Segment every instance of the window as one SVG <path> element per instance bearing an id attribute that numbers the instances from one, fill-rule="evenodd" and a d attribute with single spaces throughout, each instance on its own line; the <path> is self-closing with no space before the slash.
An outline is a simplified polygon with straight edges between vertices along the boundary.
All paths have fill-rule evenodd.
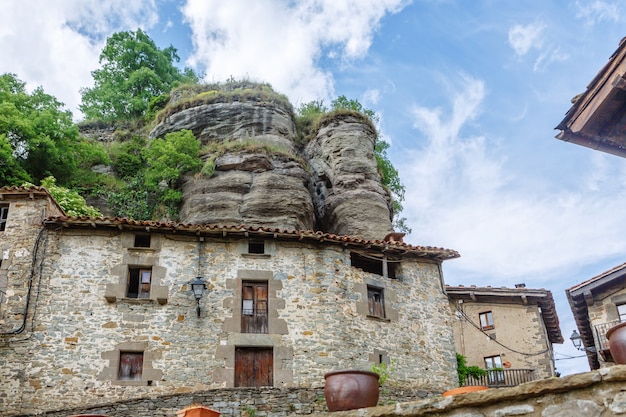
<path id="1" fill-rule="evenodd" d="M 249 281 L 244 281 L 242 284 L 242 316 L 241 333 L 268 333 L 268 281 L 257 282 Z"/>
<path id="2" fill-rule="evenodd" d="M 134 247 L 139 248 L 139 247 L 146 248 L 150 248 L 151 236 L 148 234 L 136 234 L 134 240 Z"/>
<path id="3" fill-rule="evenodd" d="M 491 311 L 487 311 L 489 312 L 484 312 L 479 314 L 480 324 L 482 330 L 489 330 L 494 329 L 494 325 L 493 316 Z"/>
<path id="4" fill-rule="evenodd" d="M 142 380 L 143 364 L 143 352 L 120 352 L 118 375 L 118 380 Z"/>
<path id="5" fill-rule="evenodd" d="M 485 368 L 488 370 L 489 383 L 491 384 L 504 382 L 505 377 L 502 368 L 503 368 L 502 359 L 500 355 L 484 357 Z M 490 370 L 496 370 L 494 371 L 489 371 Z"/>
<path id="6" fill-rule="evenodd" d="M 350 253 L 351 266 L 358 268 L 366 272 L 372 273 L 389 278 L 394 279 L 396 278 L 396 272 L 397 262 L 389 262 L 386 257 L 384 258 L 377 258 L 373 256 L 365 255 L 354 252 Z"/>
<path id="7" fill-rule="evenodd" d="M 249 241 L 248 244 L 248 253 L 253 254 L 264 254 L 265 252 L 265 245 L 263 241 Z"/>
<path id="8" fill-rule="evenodd" d="M 626 322 L 626 303 L 624 304 L 620 304 L 616 306 L 620 322 Z"/>
<path id="9" fill-rule="evenodd" d="M 6 223 L 8 216 L 8 212 L 9 208 L 8 205 L 0 205 L 0 231 L 4 231 L 6 227 Z"/>
<path id="10" fill-rule="evenodd" d="M 385 318 L 384 297 L 384 290 L 381 288 L 369 286 L 367 288 L 368 295 L 368 299 L 369 315 L 374 317 L 381 318 Z"/>
<path id="11" fill-rule="evenodd" d="M 129 267 L 128 284 L 126 296 L 129 298 L 150 298 L 150 291 L 152 271 L 152 268 Z"/>

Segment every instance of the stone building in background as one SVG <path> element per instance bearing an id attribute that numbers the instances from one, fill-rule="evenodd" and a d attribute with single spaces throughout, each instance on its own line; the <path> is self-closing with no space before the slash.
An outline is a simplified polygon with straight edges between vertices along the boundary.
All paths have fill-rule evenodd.
<path id="1" fill-rule="evenodd" d="M 479 367 L 488 370 L 488 374 L 479 380 L 466 381 L 470 385 L 486 385 L 492 387 L 516 386 L 522 383 L 555 376 L 555 370 L 552 345 L 563 341 L 552 293 L 544 289 L 528 289 L 522 283 L 513 288 L 506 288 L 467 286 L 446 286 L 446 290 L 455 319 L 453 323 L 456 351 L 467 358 L 467 365 Z"/>

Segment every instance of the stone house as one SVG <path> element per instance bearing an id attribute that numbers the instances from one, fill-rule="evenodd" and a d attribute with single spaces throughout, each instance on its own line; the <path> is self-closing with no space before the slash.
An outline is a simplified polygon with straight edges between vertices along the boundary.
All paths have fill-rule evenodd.
<path id="1" fill-rule="evenodd" d="M 479 380 L 471 380 L 466 383 L 472 385 L 487 385 L 493 387 L 514 386 L 521 383 L 555 376 L 552 345 L 563 341 L 553 298 L 550 291 L 543 289 L 528 289 L 522 283 L 513 288 L 446 286 L 451 309 L 456 318 L 453 322 L 453 329 L 456 351 L 467 358 L 467 363 L 488 370 L 488 374 Z"/>
<path id="2" fill-rule="evenodd" d="M 591 370 L 614 365 L 606 336 L 607 331 L 613 326 L 622 322 L 626 321 L 626 264 L 622 264 L 574 286 L 565 291 L 576 322 L 583 348 L 586 352 Z M 577 336 L 575 332 L 572 336 Z"/>
<path id="3" fill-rule="evenodd" d="M 626 156 L 626 37 L 620 41 L 617 49 L 583 92 L 572 100 L 573 104 L 557 127 L 561 131 L 556 138 L 622 157 Z M 608 347 L 606 332 L 611 326 L 626 319 L 626 264 L 622 264 L 566 290 L 566 294 L 579 331 L 572 334 L 573 340 L 580 336 L 582 347 L 586 353 L 591 369 L 614 365 Z"/>
<path id="4" fill-rule="evenodd" d="M 3 225 L 0 235 L 2 250 L 3 301 L 0 307 L 0 407 L 5 415 L 19 415 L 210 390 L 264 387 L 320 390 L 325 372 L 341 368 L 369 369 L 375 363 L 393 361 L 397 366 L 390 380 L 397 391 L 417 387 L 430 396 L 456 386 L 455 351 L 450 310 L 443 286 L 441 262 L 459 256 L 454 250 L 410 245 L 394 239 L 375 240 L 310 231 L 262 227 L 187 224 L 107 218 L 68 218 L 43 188 L 0 188 Z M 189 283 L 199 276 L 207 288 L 197 304 Z"/>

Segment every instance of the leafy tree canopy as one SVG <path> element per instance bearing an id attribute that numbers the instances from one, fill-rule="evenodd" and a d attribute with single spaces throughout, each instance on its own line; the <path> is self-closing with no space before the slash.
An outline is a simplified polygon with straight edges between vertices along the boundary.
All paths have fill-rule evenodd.
<path id="1" fill-rule="evenodd" d="M 80 108 L 88 119 L 114 120 L 118 119 L 127 120 L 144 116 L 151 100 L 160 95 L 169 93 L 173 87 L 186 82 L 197 82 L 199 77 L 190 69 L 180 70 L 173 65 L 180 60 L 175 47 L 171 46 L 160 50 L 148 35 L 139 28 L 136 32 L 128 31 L 115 33 L 107 39 L 105 46 L 100 55 L 101 68 L 92 72 L 94 87 L 81 89 L 82 101 Z"/>
<path id="2" fill-rule="evenodd" d="M 25 181 L 38 182 L 51 174 L 63 183 L 69 180 L 78 167 L 79 163 L 76 152 L 79 141 L 79 132 L 72 120 L 71 112 L 64 109 L 62 104 L 54 97 L 45 93 L 41 87 L 36 88 L 30 95 L 26 90 L 25 85 L 15 74 L 0 74 L 0 185 L 18 185 Z"/>

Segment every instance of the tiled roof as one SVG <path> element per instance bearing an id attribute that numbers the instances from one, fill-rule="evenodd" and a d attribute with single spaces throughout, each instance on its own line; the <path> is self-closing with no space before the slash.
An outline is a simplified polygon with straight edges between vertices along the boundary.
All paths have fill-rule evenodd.
<path id="1" fill-rule="evenodd" d="M 55 216 L 45 220 L 44 225 L 48 227 L 86 228 L 132 230 L 204 236 L 225 237 L 257 237 L 315 242 L 324 242 L 352 247 L 357 247 L 380 251 L 393 255 L 403 255 L 428 258 L 442 261 L 459 257 L 459 253 L 453 250 L 428 246 L 415 246 L 400 241 L 370 240 L 352 236 L 329 234 L 318 231 L 285 229 L 256 226 L 225 224 L 189 224 L 174 222 L 164 222 L 137 220 L 115 217 L 101 217 L 95 218 L 83 216 L 79 217 Z"/>
<path id="2" fill-rule="evenodd" d="M 560 329 L 558 317 L 553 297 L 551 291 L 543 289 L 532 289 L 524 287 L 516 288 L 499 287 L 455 286 L 446 285 L 446 291 L 449 297 L 455 299 L 464 299 L 471 300 L 475 302 L 503 302 L 507 301 L 511 303 L 524 304 L 537 304 L 541 309 L 541 314 L 547 330 L 549 340 L 553 343 L 563 343 L 563 337 Z"/>
<path id="3" fill-rule="evenodd" d="M 13 195 L 14 196 L 27 196 L 30 198 L 34 198 L 35 196 L 47 198 L 52 202 L 61 213 L 66 213 L 52 196 L 45 187 L 37 186 L 5 186 L 0 188 L 0 201 L 4 199 L 6 195 L 7 196 Z"/>

